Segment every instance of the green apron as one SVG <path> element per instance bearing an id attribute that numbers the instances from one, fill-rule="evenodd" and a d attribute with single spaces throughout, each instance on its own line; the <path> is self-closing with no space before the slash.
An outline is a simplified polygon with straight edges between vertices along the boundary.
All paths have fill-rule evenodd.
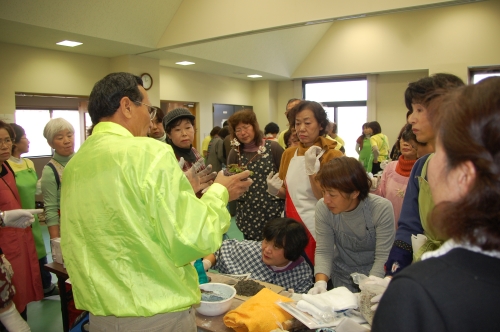
<path id="1" fill-rule="evenodd" d="M 29 168 L 15 173 L 16 186 L 17 186 L 21 201 L 23 209 L 35 209 L 35 195 L 37 183 L 38 179 L 35 170 L 29 167 L 25 160 L 26 166 Z M 41 227 L 37 215 L 35 215 L 35 220 L 32 225 L 32 231 L 35 243 L 38 259 L 42 258 L 46 256 L 46 251 L 44 241 L 42 236 Z"/>
<path id="2" fill-rule="evenodd" d="M 430 228 L 428 223 L 429 215 L 434 207 L 431 190 L 429 184 L 426 179 L 427 168 L 430 160 L 435 154 L 431 154 L 424 164 L 421 175 L 418 177 L 419 185 L 418 203 L 421 222 L 424 231 L 424 235 L 428 238 L 426 241 L 418 251 L 413 253 L 413 262 L 420 261 L 423 253 L 436 250 L 441 246 L 444 241 L 443 239 L 438 239 L 438 237 Z"/>
<path id="3" fill-rule="evenodd" d="M 373 159 L 373 155 L 370 142 L 370 139 L 365 137 L 363 141 L 359 156 L 359 160 L 367 172 L 371 172 L 372 170 Z"/>

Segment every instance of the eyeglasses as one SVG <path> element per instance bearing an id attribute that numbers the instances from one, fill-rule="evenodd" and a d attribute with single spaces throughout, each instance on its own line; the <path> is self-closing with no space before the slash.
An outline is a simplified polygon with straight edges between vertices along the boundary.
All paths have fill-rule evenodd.
<path id="1" fill-rule="evenodd" d="M 0 146 L 4 145 L 6 146 L 10 146 L 12 144 L 12 140 L 9 138 L 5 138 L 7 139 L 0 139 Z"/>
<path id="2" fill-rule="evenodd" d="M 148 107 L 148 112 L 150 116 L 150 119 L 153 120 L 155 118 L 157 110 L 157 107 L 149 105 L 146 104 L 141 102 L 135 101 L 132 102 L 136 103 L 141 104 L 147 107 Z"/>
<path id="3" fill-rule="evenodd" d="M 242 126 L 235 130 L 235 133 L 238 134 L 244 131 L 244 132 L 248 132 L 252 126 L 250 125 L 245 125 L 247 126 Z"/>

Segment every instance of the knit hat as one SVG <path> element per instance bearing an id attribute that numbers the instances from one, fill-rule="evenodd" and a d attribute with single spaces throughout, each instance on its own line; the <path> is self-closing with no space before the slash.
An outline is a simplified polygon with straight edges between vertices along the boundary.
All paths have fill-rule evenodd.
<path id="1" fill-rule="evenodd" d="M 195 117 L 195 116 L 191 114 L 192 113 L 188 110 L 184 108 L 176 108 L 176 109 L 169 111 L 162 120 L 163 126 L 166 129 L 167 126 L 174 121 L 181 118 L 188 118 L 194 121 Z"/>

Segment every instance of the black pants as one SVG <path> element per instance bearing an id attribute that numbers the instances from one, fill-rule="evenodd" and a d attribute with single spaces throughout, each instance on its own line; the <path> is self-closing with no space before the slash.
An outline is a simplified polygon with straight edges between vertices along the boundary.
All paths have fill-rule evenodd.
<path id="1" fill-rule="evenodd" d="M 43 256 L 45 257 L 39 259 L 40 272 L 42 281 L 42 285 L 44 290 L 49 288 L 51 286 L 52 282 L 52 277 L 49 271 L 45 270 L 44 265 L 48 263 L 47 258 L 47 256 Z"/>
<path id="2" fill-rule="evenodd" d="M 375 175 L 380 171 L 382 170 L 380 166 L 380 162 L 376 163 L 373 163 L 372 166 L 372 174 Z"/>

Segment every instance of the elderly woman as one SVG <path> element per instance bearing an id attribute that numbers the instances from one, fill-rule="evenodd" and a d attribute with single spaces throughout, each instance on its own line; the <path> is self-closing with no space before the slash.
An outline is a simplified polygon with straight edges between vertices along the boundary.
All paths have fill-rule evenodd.
<path id="1" fill-rule="evenodd" d="M 244 166 L 249 170 L 253 172 L 252 178 L 254 182 L 247 193 L 243 195 L 237 200 L 236 217 L 236 224 L 246 240 L 251 240 L 260 241 L 262 236 L 262 231 L 265 225 L 268 221 L 281 216 L 284 208 L 284 202 L 281 198 L 271 195 L 267 191 L 266 178 L 269 173 L 278 171 L 283 151 L 279 143 L 271 140 L 265 140 L 261 131 L 254 112 L 250 110 L 245 110 L 234 113 L 228 120 L 229 127 L 231 132 L 233 148 L 229 153 L 227 161 L 228 165 L 233 164 Z"/>
<path id="2" fill-rule="evenodd" d="M 290 124 L 290 128 L 294 127 L 300 143 L 299 147 L 290 147 L 283 154 L 278 175 L 268 175 L 268 192 L 281 198 L 285 198 L 285 210 L 287 216 L 305 224 L 307 230 L 309 241 L 305 251 L 308 259 L 314 264 L 314 255 L 316 244 L 315 223 L 314 216 L 316 203 L 321 197 L 321 189 L 314 177 L 322 166 L 332 159 L 343 155 L 343 153 L 336 149 L 337 142 L 324 137 L 326 128 L 329 123 L 326 112 L 319 103 L 311 101 L 301 101 L 287 114 Z"/>
<path id="3" fill-rule="evenodd" d="M 155 116 L 152 121 L 152 125 L 150 128 L 149 133 L 149 137 L 151 137 L 155 139 L 165 143 L 166 141 L 166 134 L 163 125 L 162 121 L 165 114 L 161 108 L 157 107 L 155 107 L 156 111 Z"/>
<path id="4" fill-rule="evenodd" d="M 8 161 L 9 165 L 14 172 L 17 187 L 20 195 L 21 203 L 23 209 L 35 209 L 35 196 L 42 192 L 37 186 L 38 179 L 34 165 L 30 159 L 22 158 L 22 154 L 29 152 L 29 146 L 30 142 L 26 136 L 25 130 L 20 126 L 14 123 L 10 123 L 15 135 L 15 139 L 12 146 L 12 154 Z M 32 230 L 39 262 L 44 294 L 48 294 L 55 289 L 55 285 L 51 281 L 51 274 L 44 267 L 47 262 L 45 244 L 43 239 L 39 221 L 36 214 L 35 219 L 32 225 Z"/>
<path id="5" fill-rule="evenodd" d="M 182 108 L 178 108 L 168 112 L 166 116 L 163 119 L 163 125 L 168 138 L 167 141 L 172 147 L 178 161 L 182 158 L 184 159 L 184 163 L 181 169 L 185 172 L 190 169 L 193 165 L 203 157 L 199 153 L 192 145 L 194 141 L 195 133 L 194 123 L 195 117 L 189 110 Z M 204 163 L 201 163 L 199 170 L 205 169 Z"/>
<path id="6" fill-rule="evenodd" d="M 421 262 L 411 265 L 393 278 L 379 305 L 374 318 L 372 331 L 499 331 L 498 317 L 500 313 L 498 303 L 500 292 L 500 233 L 500 174 L 499 170 L 500 156 L 500 77 L 484 79 L 478 84 L 460 88 L 448 95 L 439 107 L 439 113 L 433 124 L 437 135 L 435 155 L 429 163 L 429 183 L 435 205 L 430 217 L 430 226 L 444 238 L 448 239 L 438 250 L 424 254 Z"/>
<path id="7" fill-rule="evenodd" d="M 43 169 L 42 173 L 41 182 L 46 219 L 46 223 L 48 227 L 49 234 L 51 239 L 60 237 L 60 217 L 59 213 L 60 207 L 60 198 L 62 177 L 65 166 L 74 155 L 74 128 L 68 121 L 62 118 L 57 118 L 49 120 L 44 129 L 43 134 L 49 145 L 54 151 L 53 157 Z"/>
<path id="8" fill-rule="evenodd" d="M 397 161 L 390 162 L 385 168 L 380 181 L 374 194 L 384 197 L 391 201 L 394 211 L 395 220 L 397 221 L 400 215 L 404 197 L 411 170 L 417 159 L 417 144 L 416 137 L 412 130 L 412 126 L 407 124 L 404 129 L 397 143 L 397 149 L 401 154 Z"/>
<path id="9" fill-rule="evenodd" d="M 26 223 L 13 223 L 9 220 L 11 215 L 20 214 L 11 210 L 21 209 L 21 199 L 16 184 L 14 173 L 6 161 L 8 160 L 11 155 L 12 147 L 15 136 L 14 132 L 10 125 L 0 120 L 0 212 L 0 246 L 3 253 L 12 266 L 15 276 L 11 279 L 16 291 L 13 300 L 17 309 L 26 320 L 27 318 L 26 309 L 29 302 L 41 300 L 43 296 L 42 286 L 38 258 L 31 228 L 26 226 L 30 226 L 34 219 L 30 215 L 31 221 Z M 1 294 L 2 297 L 8 297 L 9 290 L 6 287 Z M 2 303 L 8 306 L 8 302 Z"/>
<path id="10" fill-rule="evenodd" d="M 384 264 L 387 258 L 394 239 L 394 216 L 391 203 L 386 199 L 369 193 L 371 183 L 364 168 L 355 158 L 347 157 L 340 157 L 332 160 L 321 169 L 316 177 L 322 189 L 323 197 L 316 205 L 316 238 L 317 242 L 316 253 L 315 278 L 316 282 L 310 293 L 315 294 L 327 291 L 327 282 L 330 278 L 334 288 L 344 286 L 354 292 L 359 290 L 352 280 L 350 274 L 355 272 L 380 277 L 384 276 Z"/>

